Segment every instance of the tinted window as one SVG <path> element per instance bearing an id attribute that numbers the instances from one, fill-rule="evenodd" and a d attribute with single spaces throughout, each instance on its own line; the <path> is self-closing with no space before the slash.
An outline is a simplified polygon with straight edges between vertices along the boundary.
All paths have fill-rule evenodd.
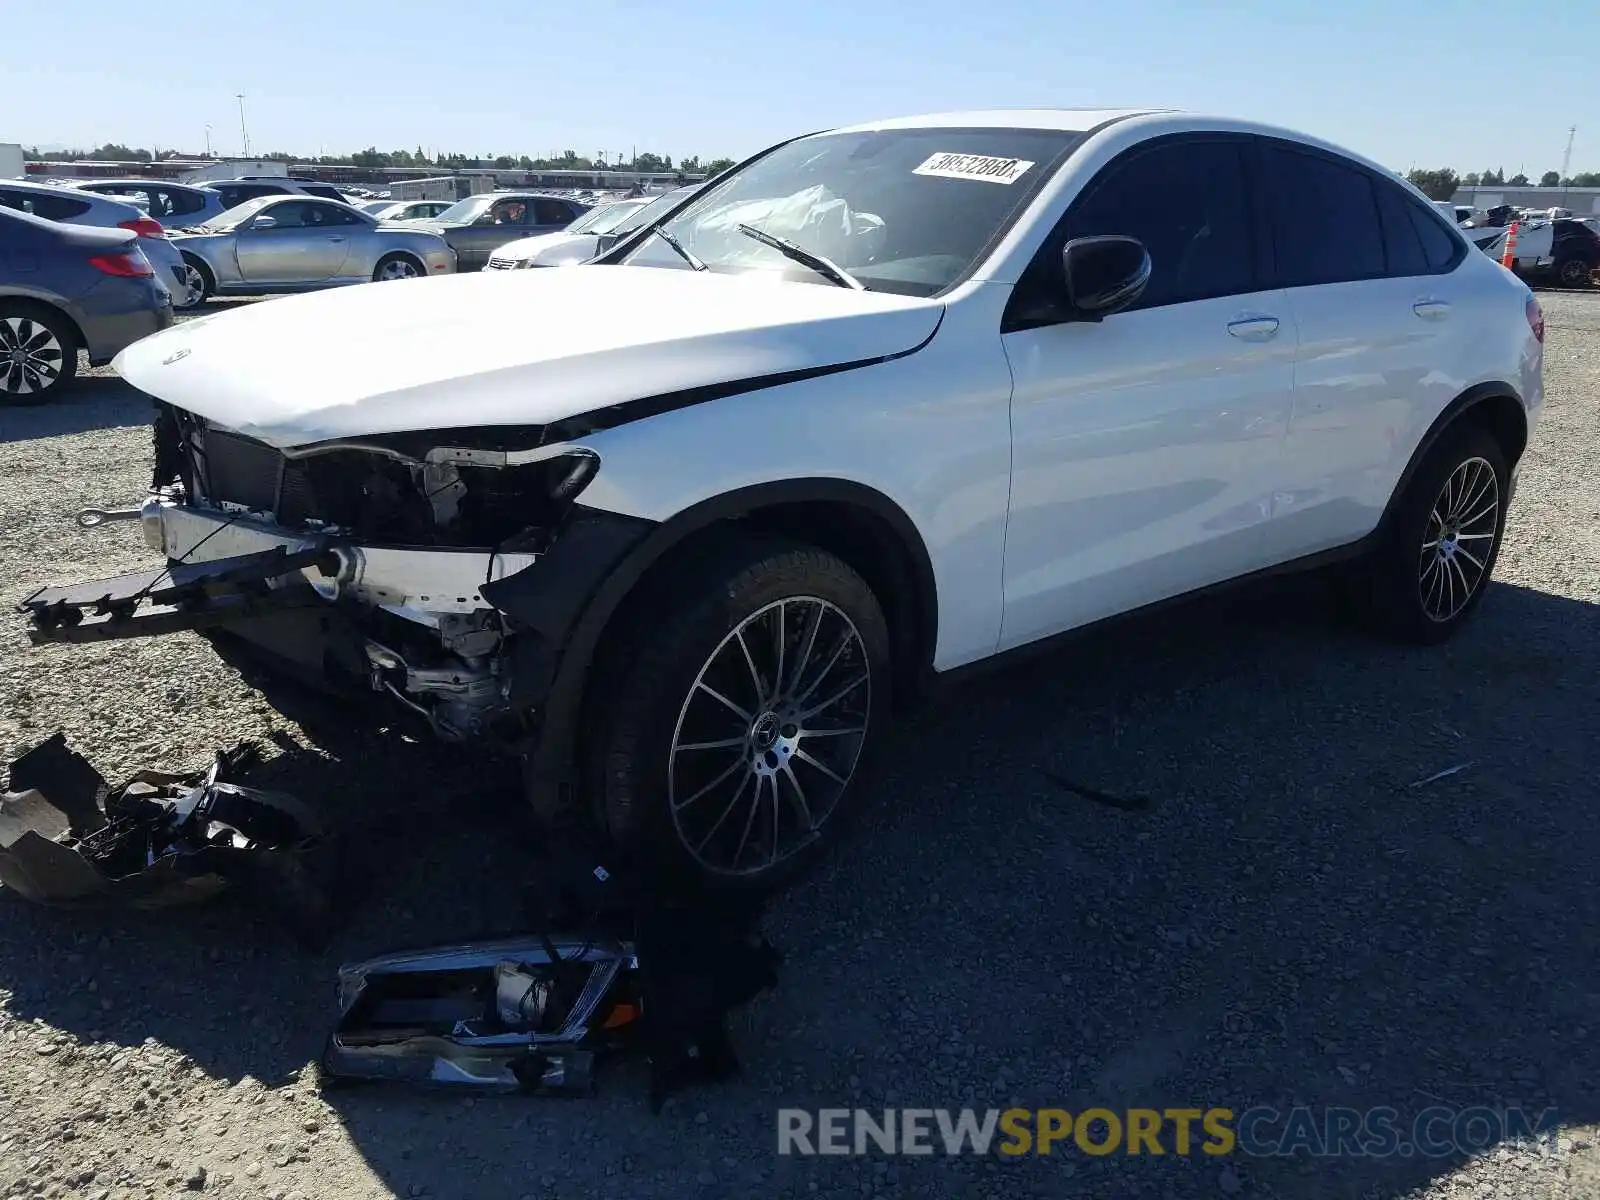
<path id="1" fill-rule="evenodd" d="M 1411 210 L 1415 207 L 1397 188 L 1379 187 L 1378 195 L 1388 276 L 1417 276 L 1429 273 L 1430 266 L 1417 224 L 1413 222 Z"/>
<path id="2" fill-rule="evenodd" d="M 1413 225 L 1422 244 L 1430 270 L 1436 272 L 1447 270 L 1455 263 L 1461 252 L 1460 244 L 1441 223 L 1412 202 L 1408 208 Z"/>
<path id="3" fill-rule="evenodd" d="M 340 202 L 331 202 L 314 205 L 311 223 L 328 226 L 349 226 L 363 223 L 355 211 L 349 206 Z"/>
<path id="4" fill-rule="evenodd" d="M 25 191 L 0 190 L 0 203 L 8 207 L 50 220 L 67 220 L 88 211 L 91 206 L 90 202 L 58 195 Z"/>
<path id="5" fill-rule="evenodd" d="M 538 225 L 566 225 L 573 220 L 572 211 L 569 206 L 559 201 L 548 199 L 537 199 L 533 202 L 534 214 L 534 223 Z"/>
<path id="6" fill-rule="evenodd" d="M 1268 191 L 1271 198 L 1278 267 L 1283 286 L 1292 287 L 1382 277 L 1386 270 L 1383 228 L 1380 224 L 1372 179 L 1364 171 L 1323 157 L 1269 145 L 1265 157 Z"/>
<path id="7" fill-rule="evenodd" d="M 1047 243 L 1044 262 L 1059 275 L 1060 248 L 1067 239 L 1119 233 L 1141 239 L 1150 255 L 1153 275 L 1136 309 L 1256 290 L 1244 161 L 1239 143 L 1204 141 L 1166 144 L 1114 163 L 1092 182 L 1070 211 L 1063 231 Z"/>
<path id="8" fill-rule="evenodd" d="M 204 207 L 204 194 L 172 189 L 174 190 L 164 190 L 163 194 L 167 197 L 170 212 L 174 215 L 183 215 L 201 211 Z"/>

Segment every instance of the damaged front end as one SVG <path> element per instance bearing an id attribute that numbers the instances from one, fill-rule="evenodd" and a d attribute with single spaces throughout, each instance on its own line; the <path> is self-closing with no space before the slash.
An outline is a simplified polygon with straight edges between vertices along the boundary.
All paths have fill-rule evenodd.
<path id="1" fill-rule="evenodd" d="M 553 439 L 554 429 L 517 427 L 396 434 L 283 449 L 239 434 L 164 403 L 157 403 L 152 490 L 141 508 L 116 514 L 93 510 L 78 517 L 86 527 L 119 517 L 139 519 L 146 542 L 168 560 L 163 569 L 37 591 L 23 601 L 33 643 L 97 641 L 196 630 L 256 654 L 321 687 L 383 693 L 424 719 L 440 737 L 453 741 L 491 737 L 520 742 L 561 651 L 567 626 L 606 569 L 649 528 L 648 523 L 606 514 L 580 514 L 574 502 L 599 469 L 598 457 L 585 447 Z M 567 554 L 551 556 L 559 541 L 577 543 Z"/>

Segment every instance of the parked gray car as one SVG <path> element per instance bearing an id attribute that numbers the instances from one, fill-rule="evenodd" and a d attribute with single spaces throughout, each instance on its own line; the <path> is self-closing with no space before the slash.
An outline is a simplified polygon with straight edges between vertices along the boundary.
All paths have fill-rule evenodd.
<path id="1" fill-rule="evenodd" d="M 9 209 L 0 209 L 0 405 L 45 403 L 53 398 L 74 379 L 80 349 L 92 365 L 104 364 L 132 342 L 170 326 L 173 320 L 170 293 L 141 250 L 141 241 L 132 231 L 67 224 Z"/>
<path id="2" fill-rule="evenodd" d="M 438 217 L 456 202 L 447 200 L 425 200 L 393 201 L 379 202 L 379 208 L 369 210 L 381 220 L 398 221 L 430 220 Z"/>
<path id="3" fill-rule="evenodd" d="M 385 224 L 345 203 L 293 195 L 261 197 L 241 204 L 196 230 L 175 232 L 171 237 L 186 266 L 187 298 L 180 308 L 194 308 L 210 295 L 246 295 L 308 291 L 351 283 L 392 280 L 451 273 L 456 269 L 455 253 L 442 237 L 413 224 Z"/>
<path id="4" fill-rule="evenodd" d="M 51 220 L 80 225 L 127 230 L 137 235 L 139 248 L 173 294 L 174 303 L 184 300 L 188 276 L 177 249 L 160 223 L 131 202 L 77 189 L 4 179 L 0 184 L 0 206 Z"/>
<path id="5" fill-rule="evenodd" d="M 407 228 L 432 230 L 444 237 L 456 251 L 458 270 L 468 271 L 482 268 L 496 249 L 512 241 L 565 228 L 588 211 L 591 206 L 534 192 L 492 192 L 478 194 L 457 202 L 432 221 L 407 223 Z"/>
<path id="6" fill-rule="evenodd" d="M 198 225 L 221 215 L 228 207 L 220 193 L 214 188 L 176 183 L 167 180 L 124 179 L 74 180 L 68 185 L 74 189 L 126 200 L 140 205 L 149 216 L 167 228 Z"/>

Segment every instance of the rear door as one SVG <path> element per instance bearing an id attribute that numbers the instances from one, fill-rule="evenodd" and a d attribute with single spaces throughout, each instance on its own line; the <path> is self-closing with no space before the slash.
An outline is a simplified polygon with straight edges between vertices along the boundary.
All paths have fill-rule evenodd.
<path id="1" fill-rule="evenodd" d="M 1259 149 L 1275 249 L 1276 269 L 1299 331 L 1293 411 L 1269 536 L 1274 560 L 1283 561 L 1356 541 L 1374 529 L 1414 440 L 1465 384 L 1446 369 L 1454 359 L 1449 347 L 1463 323 L 1462 306 L 1471 302 L 1454 270 L 1471 250 L 1431 207 L 1399 184 L 1351 160 L 1293 143 L 1262 138 Z"/>
<path id="2" fill-rule="evenodd" d="M 1183 135 L 1140 145 L 1109 163 L 1075 199 L 1015 288 L 1000 334 L 1012 371 L 1013 484 L 1004 555 L 1003 649 L 1250 572 L 1262 564 L 1264 536 L 1291 400 L 1296 335 L 1282 291 L 1265 285 L 1264 236 L 1249 185 L 1246 139 L 1235 136 Z M 1062 246 L 1069 239 L 1106 234 L 1134 235 L 1144 243 L 1153 263 L 1150 283 L 1136 304 L 1095 323 L 1063 313 Z"/>

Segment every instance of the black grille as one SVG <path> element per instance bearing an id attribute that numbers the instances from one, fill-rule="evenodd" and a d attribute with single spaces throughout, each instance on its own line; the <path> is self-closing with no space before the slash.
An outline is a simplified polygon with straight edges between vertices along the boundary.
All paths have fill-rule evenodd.
<path id="1" fill-rule="evenodd" d="M 223 431 L 207 428 L 198 440 L 199 475 L 209 500 L 239 504 L 255 510 L 273 511 L 276 507 L 280 475 L 285 460 L 281 453 L 269 446 Z"/>

